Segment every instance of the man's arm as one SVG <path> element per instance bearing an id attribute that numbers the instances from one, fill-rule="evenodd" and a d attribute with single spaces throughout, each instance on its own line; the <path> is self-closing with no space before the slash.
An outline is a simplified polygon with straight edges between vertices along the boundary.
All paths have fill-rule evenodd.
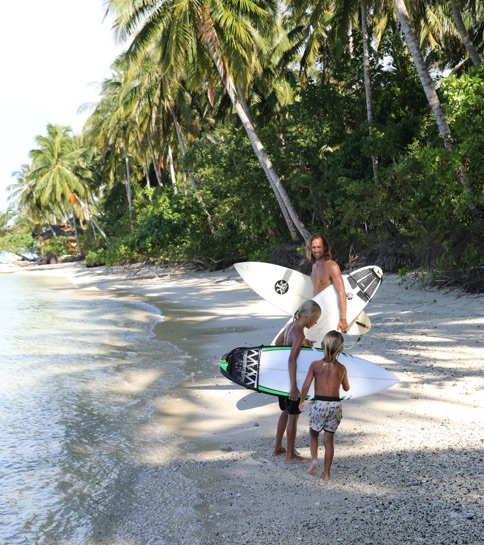
<path id="1" fill-rule="evenodd" d="M 345 333 L 348 328 L 347 317 L 346 315 L 347 309 L 346 291 L 345 293 L 344 281 L 339 267 L 337 263 L 333 262 L 330 268 L 330 273 L 332 282 L 337 292 L 338 297 L 339 311 L 339 318 L 338 329 Z"/>

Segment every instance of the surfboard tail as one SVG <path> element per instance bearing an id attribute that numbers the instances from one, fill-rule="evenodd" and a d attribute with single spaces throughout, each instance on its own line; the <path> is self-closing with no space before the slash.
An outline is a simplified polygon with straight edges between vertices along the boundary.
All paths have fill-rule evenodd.
<path id="1" fill-rule="evenodd" d="M 370 301 L 379 287 L 382 281 L 383 273 L 379 267 L 373 266 L 374 267 L 369 267 L 349 273 L 347 276 L 348 281 L 352 288 L 359 288 L 357 295 L 366 303 Z"/>

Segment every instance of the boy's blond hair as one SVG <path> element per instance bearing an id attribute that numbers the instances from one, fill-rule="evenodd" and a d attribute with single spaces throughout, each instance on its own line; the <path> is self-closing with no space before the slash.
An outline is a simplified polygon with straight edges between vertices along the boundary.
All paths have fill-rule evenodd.
<path id="1" fill-rule="evenodd" d="M 300 317 L 307 317 L 312 316 L 317 314 L 321 315 L 321 308 L 318 303 L 312 300 L 307 300 L 302 304 L 294 314 L 293 318 L 293 322 L 297 322 Z"/>
<path id="2" fill-rule="evenodd" d="M 336 330 L 332 330 L 327 333 L 324 337 L 322 343 L 322 347 L 324 350 L 324 359 L 327 361 L 334 361 L 339 354 L 343 351 L 344 347 L 344 340 L 342 334 Z"/>

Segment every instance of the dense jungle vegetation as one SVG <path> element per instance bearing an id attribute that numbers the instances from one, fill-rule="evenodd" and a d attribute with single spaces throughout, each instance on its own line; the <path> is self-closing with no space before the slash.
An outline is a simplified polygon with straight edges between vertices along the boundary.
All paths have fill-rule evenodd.
<path id="1" fill-rule="evenodd" d="M 111 77 L 103 83 L 99 102 L 91 112 L 81 135 L 73 134 L 69 126 L 49 125 L 30 153 L 30 164 L 21 165 L 11 188 L 12 208 L 0 218 L 0 248 L 19 252 L 39 248 L 31 233 L 47 232 L 54 225 L 70 225 L 77 250 L 88 265 L 193 260 L 217 268 L 245 259 L 280 262 L 296 267 L 306 237 L 316 232 L 327 235 L 342 268 L 372 262 L 389 271 L 425 269 L 437 282 L 458 282 L 469 291 L 483 291 L 484 277 L 482 220 L 484 212 L 484 69 L 481 63 L 484 40 L 484 5 L 476 1 L 343 0 L 335 1 L 195 0 L 109 0 L 105 5 L 115 18 L 114 34 L 126 44 L 126 52 L 113 61 Z M 55 236 L 42 242 L 42 253 L 68 253 L 63 237 Z"/>

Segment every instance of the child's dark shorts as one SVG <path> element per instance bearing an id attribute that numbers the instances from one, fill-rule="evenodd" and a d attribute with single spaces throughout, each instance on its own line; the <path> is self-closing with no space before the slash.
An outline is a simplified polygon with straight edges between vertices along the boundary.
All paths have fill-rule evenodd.
<path id="1" fill-rule="evenodd" d="M 299 399 L 295 401 L 290 399 L 284 396 L 278 396 L 279 402 L 279 406 L 282 411 L 287 411 L 289 415 L 297 415 L 301 414 L 299 407 L 300 400 Z"/>

